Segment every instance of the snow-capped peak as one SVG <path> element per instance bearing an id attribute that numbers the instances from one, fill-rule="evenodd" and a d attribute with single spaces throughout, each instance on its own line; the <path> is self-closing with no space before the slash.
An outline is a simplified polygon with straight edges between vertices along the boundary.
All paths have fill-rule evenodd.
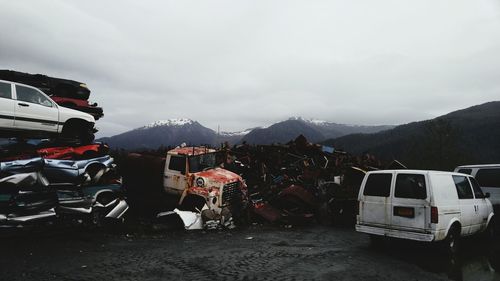
<path id="1" fill-rule="evenodd" d="M 302 121 L 307 123 L 311 123 L 317 125 L 324 125 L 330 122 L 322 120 L 316 119 L 306 119 L 302 117 L 300 117 L 294 116 L 296 117 L 291 117 L 287 120 L 295 120 Z"/>
<path id="2" fill-rule="evenodd" d="M 155 121 L 143 127 L 145 128 L 149 128 L 161 126 L 182 126 L 190 124 L 193 124 L 194 122 L 193 120 L 185 118 L 174 118 L 176 119 L 161 120 Z"/>

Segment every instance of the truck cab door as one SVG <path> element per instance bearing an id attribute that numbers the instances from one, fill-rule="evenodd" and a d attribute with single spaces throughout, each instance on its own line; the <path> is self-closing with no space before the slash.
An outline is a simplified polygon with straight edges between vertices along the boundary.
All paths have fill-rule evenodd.
<path id="1" fill-rule="evenodd" d="M 396 180 L 392 202 L 391 225 L 393 229 L 416 232 L 425 232 L 427 226 L 429 222 L 430 214 L 429 192 L 427 186 L 425 174 L 404 173 L 400 173 L 396 175 Z"/>
<path id="2" fill-rule="evenodd" d="M 186 163 L 187 159 L 185 156 L 173 155 L 167 155 L 166 163 L 165 167 L 164 176 L 164 188 L 167 193 L 176 194 L 182 194 L 186 187 L 187 182 L 186 179 Z"/>
<path id="3" fill-rule="evenodd" d="M 3 82 L 0 82 L 0 128 L 14 128 L 14 122 L 16 106 L 16 102 L 13 98 L 12 93 L 12 84 Z"/>
<path id="4" fill-rule="evenodd" d="M 15 85 L 16 100 L 16 118 L 14 122 L 14 127 L 21 129 L 29 129 L 53 132 L 57 132 L 58 127 L 59 111 L 55 103 L 48 98 L 45 94 L 36 89 L 19 85 Z"/>

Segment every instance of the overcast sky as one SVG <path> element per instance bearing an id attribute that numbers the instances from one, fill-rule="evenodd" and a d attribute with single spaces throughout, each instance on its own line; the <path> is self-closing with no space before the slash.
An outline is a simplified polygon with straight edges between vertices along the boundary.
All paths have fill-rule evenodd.
<path id="1" fill-rule="evenodd" d="M 99 137 L 117 134 L 157 120 L 184 117 L 193 119 L 210 128 L 231 131 L 275 123 L 293 115 L 351 124 L 400 124 L 432 118 L 459 109 L 494 100 L 500 100 L 500 0 L 488 0 L 340 1 L 255 1 L 186 1 L 104 1 L 100 0 L 70 1 L 22 1 L 0 0 L 0 68 L 67 78 L 87 83 L 92 92 L 90 100 L 98 102 L 104 109 L 105 117 L 97 122 Z"/>

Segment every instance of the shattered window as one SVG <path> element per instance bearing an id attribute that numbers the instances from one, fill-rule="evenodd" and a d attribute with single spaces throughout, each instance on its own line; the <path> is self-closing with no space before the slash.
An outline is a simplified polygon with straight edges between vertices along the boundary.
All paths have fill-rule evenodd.
<path id="1" fill-rule="evenodd" d="M 456 187 L 459 199 L 473 199 L 473 195 L 471 187 L 469 183 L 469 182 L 465 176 L 457 176 L 453 175 L 453 179 Z"/>
<path id="2" fill-rule="evenodd" d="M 183 175 L 185 172 L 185 158 L 183 157 L 175 156 L 171 156 L 169 166 L 168 166 L 170 170 L 173 170 L 181 172 Z"/>
<path id="3" fill-rule="evenodd" d="M 216 153 L 206 153 L 208 154 L 204 154 L 193 156 L 192 155 L 189 159 L 189 169 L 191 173 L 194 173 L 202 171 L 205 169 L 215 167 L 216 165 Z"/>
<path id="4" fill-rule="evenodd" d="M 0 98 L 6 98 L 11 99 L 12 97 L 11 89 L 11 85 L 7 83 L 1 83 L 0 81 Z"/>
<path id="5" fill-rule="evenodd" d="M 392 174 L 371 174 L 368 178 L 365 185 L 364 192 L 363 194 L 367 196 L 374 196 L 387 197 L 390 195 L 390 191 L 392 178 Z"/>
<path id="6" fill-rule="evenodd" d="M 427 197 L 426 191 L 425 176 L 416 174 L 398 174 L 397 176 L 395 190 L 395 197 L 401 198 L 424 199 Z"/>
<path id="7" fill-rule="evenodd" d="M 494 169 L 480 169 L 477 173 L 475 179 L 479 182 L 480 186 L 487 187 L 500 187 L 500 169 L 496 169 L 492 168 Z"/>

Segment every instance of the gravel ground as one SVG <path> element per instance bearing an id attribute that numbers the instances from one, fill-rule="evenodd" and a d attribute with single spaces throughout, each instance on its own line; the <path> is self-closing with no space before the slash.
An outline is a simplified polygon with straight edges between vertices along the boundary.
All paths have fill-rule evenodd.
<path id="1" fill-rule="evenodd" d="M 500 276 L 493 269 L 500 261 L 498 248 L 489 247 L 477 239 L 467 239 L 463 244 L 463 253 L 459 259 L 448 259 L 434 247 L 399 241 L 386 241 L 382 247 L 373 248 L 367 235 L 357 233 L 350 228 L 314 226 L 303 228 L 290 228 L 256 225 L 243 229 L 228 231 L 169 231 L 160 229 L 144 231 L 127 229 L 123 234 L 81 228 L 61 229 L 34 229 L 7 233 L 3 232 L 1 241 L 2 257 L 0 261 L 0 280 L 447 280 L 451 278 L 458 280 L 500 280 Z"/>

